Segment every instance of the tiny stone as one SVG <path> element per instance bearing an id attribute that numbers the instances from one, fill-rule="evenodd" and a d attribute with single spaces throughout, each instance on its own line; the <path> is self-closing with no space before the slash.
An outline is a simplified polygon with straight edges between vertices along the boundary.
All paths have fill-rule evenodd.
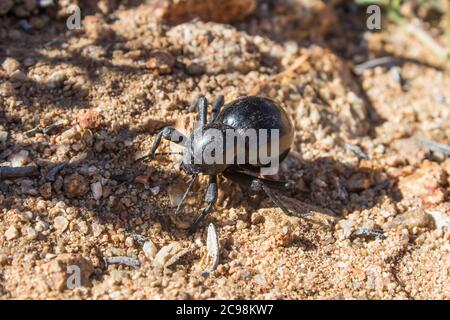
<path id="1" fill-rule="evenodd" d="M 134 182 L 140 184 L 145 185 L 147 184 L 149 180 L 149 176 L 145 175 L 141 175 L 137 176 L 134 180 Z"/>
<path id="2" fill-rule="evenodd" d="M 16 71 L 20 69 L 20 64 L 16 59 L 8 57 L 9 58 L 6 58 L 2 64 L 3 69 L 7 72 L 7 74 L 11 75 Z"/>
<path id="3" fill-rule="evenodd" d="M 85 177 L 77 173 L 74 173 L 64 179 L 64 188 L 65 192 L 68 197 L 80 197 L 84 195 L 88 192 L 89 188 L 88 183 Z"/>
<path id="4" fill-rule="evenodd" d="M 44 28 L 45 24 L 45 20 L 40 18 L 41 17 L 32 17 L 30 20 L 30 24 L 33 29 L 35 29 L 39 30 L 43 28 Z"/>
<path id="5" fill-rule="evenodd" d="M 29 152 L 25 150 L 22 150 L 14 154 L 12 154 L 9 158 L 10 163 L 11 161 L 11 166 L 14 167 L 19 167 L 23 166 L 27 163 L 29 154 Z"/>
<path id="6" fill-rule="evenodd" d="M 153 195 L 157 195 L 160 191 L 160 187 L 158 186 L 150 188 L 150 190 Z"/>
<path id="7" fill-rule="evenodd" d="M 436 205 L 444 202 L 446 197 L 445 182 L 445 172 L 437 163 L 425 160 L 420 168 L 416 170 L 413 174 L 403 177 L 399 179 L 398 187 L 403 197 L 407 199 L 420 199 L 424 205 Z"/>
<path id="8" fill-rule="evenodd" d="M 33 58 L 28 57 L 28 58 L 25 59 L 23 63 L 25 67 L 29 67 L 33 65 L 34 65 L 35 61 Z"/>
<path id="9" fill-rule="evenodd" d="M 33 213 L 31 211 L 27 211 L 22 213 L 22 217 L 23 217 L 25 221 L 31 221 L 33 218 Z"/>
<path id="10" fill-rule="evenodd" d="M 125 245 L 129 248 L 133 248 L 134 246 L 134 241 L 132 237 L 127 237 L 125 240 Z"/>
<path id="11" fill-rule="evenodd" d="M 89 233 L 89 229 L 87 223 L 84 221 L 80 222 L 77 226 L 78 230 L 83 234 L 85 234 L 85 235 Z"/>
<path id="12" fill-rule="evenodd" d="M 26 230 L 28 239 L 33 240 L 37 238 L 38 234 L 36 230 L 30 227 L 27 227 Z"/>
<path id="13" fill-rule="evenodd" d="M 95 200 L 99 200 L 102 197 L 103 191 L 101 182 L 96 182 L 91 184 L 91 190 L 93 194 L 93 196 Z"/>
<path id="14" fill-rule="evenodd" d="M 94 110 L 89 110 L 85 111 L 80 111 L 77 115 L 77 121 L 81 128 L 84 129 L 94 129 L 98 127 L 100 123 L 100 114 L 98 111 Z"/>
<path id="15" fill-rule="evenodd" d="M 17 70 L 11 74 L 10 79 L 13 81 L 20 82 L 24 82 L 28 80 L 27 75 L 23 72 L 19 70 Z"/>
<path id="16" fill-rule="evenodd" d="M 62 71 L 57 71 L 53 73 L 47 78 L 47 84 L 48 88 L 53 89 L 62 86 L 67 77 L 66 78 L 66 74 Z"/>
<path id="17" fill-rule="evenodd" d="M 153 52 L 152 52 L 150 57 L 146 64 L 147 68 L 152 69 L 150 70 L 155 70 L 160 74 L 170 74 L 174 65 L 176 61 L 176 60 L 170 52 L 166 50 L 157 50 Z"/>
<path id="18" fill-rule="evenodd" d="M 157 250 L 156 246 L 154 244 L 151 240 L 144 242 L 143 249 L 144 255 L 150 260 L 151 260 L 156 256 Z"/>
<path id="19" fill-rule="evenodd" d="M 27 11 L 34 11 L 32 10 L 36 9 L 37 5 L 37 0 L 24 0 L 24 5 Z"/>
<path id="20" fill-rule="evenodd" d="M 54 225 L 56 229 L 60 232 L 64 232 L 67 228 L 69 223 L 68 219 L 63 216 L 59 216 L 54 219 Z"/>
<path id="21" fill-rule="evenodd" d="M 38 232 L 42 232 L 48 229 L 48 225 L 47 223 L 43 221 L 38 221 L 40 222 L 37 222 L 35 226 L 35 230 Z"/>
<path id="22" fill-rule="evenodd" d="M 177 205 L 181 202 L 184 192 L 184 191 L 183 187 L 179 184 L 174 184 L 169 187 L 168 193 L 171 206 L 174 207 L 179 206 Z"/>
<path id="23" fill-rule="evenodd" d="M 91 227 L 94 237 L 98 237 L 103 232 L 104 228 L 104 227 L 96 223 L 93 223 Z"/>
<path id="24" fill-rule="evenodd" d="M 16 239 L 19 235 L 19 233 L 15 226 L 10 226 L 5 233 L 6 240 L 8 240 L 8 241 Z"/>
<path id="25" fill-rule="evenodd" d="M 435 223 L 436 229 L 445 229 L 448 231 L 450 231 L 450 216 L 445 214 L 438 211 L 428 211 L 427 213 L 433 217 Z"/>
<path id="26" fill-rule="evenodd" d="M 3 266 L 7 264 L 8 262 L 8 258 L 6 254 L 0 254 L 0 266 Z"/>
<path id="27" fill-rule="evenodd" d="M 50 199 L 52 195 L 51 183 L 46 183 L 40 187 L 39 190 L 39 194 L 45 199 Z"/>

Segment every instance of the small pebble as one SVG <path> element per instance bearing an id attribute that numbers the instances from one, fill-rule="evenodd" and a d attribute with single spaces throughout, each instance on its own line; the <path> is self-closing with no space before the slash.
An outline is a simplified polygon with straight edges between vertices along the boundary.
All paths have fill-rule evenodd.
<path id="1" fill-rule="evenodd" d="M 20 167 L 25 165 L 28 161 L 29 152 L 25 150 L 22 150 L 18 152 L 11 155 L 8 160 L 11 162 L 11 166 L 14 167 Z"/>
<path id="2" fill-rule="evenodd" d="M 153 260 L 157 253 L 157 248 L 151 240 L 145 242 L 142 249 L 143 249 L 144 254 L 149 260 Z"/>
<path id="3" fill-rule="evenodd" d="M 91 184 L 91 189 L 93 196 L 95 200 L 99 200 L 102 197 L 103 191 L 101 182 L 96 182 Z"/>
<path id="4" fill-rule="evenodd" d="M 170 74 L 174 65 L 176 61 L 176 60 L 170 52 L 166 50 L 157 50 L 153 52 L 152 52 L 148 61 L 146 65 L 148 69 L 155 70 L 160 74 Z"/>
<path id="5" fill-rule="evenodd" d="M 54 226 L 59 232 L 63 232 L 67 229 L 69 222 L 67 218 L 63 216 L 59 216 L 54 219 Z"/>
<path id="6" fill-rule="evenodd" d="M 89 187 L 88 183 L 85 177 L 77 173 L 74 173 L 64 179 L 64 189 L 67 196 L 72 198 L 73 197 L 80 197 L 84 195 L 88 192 L 89 188 Z"/>
<path id="7" fill-rule="evenodd" d="M 8 241 L 16 239 L 19 235 L 19 231 L 17 230 L 15 226 L 10 226 L 5 233 L 6 240 L 8 240 Z"/>
<path id="8" fill-rule="evenodd" d="M 131 237 L 127 237 L 125 240 L 125 246 L 129 248 L 133 248 L 134 246 L 134 239 Z"/>
<path id="9" fill-rule="evenodd" d="M 10 75 L 12 74 L 16 71 L 20 69 L 20 64 L 16 59 L 8 57 L 9 58 L 6 58 L 2 64 L 3 69 Z"/>
<path id="10" fill-rule="evenodd" d="M 178 184 L 174 184 L 169 187 L 168 192 L 170 203 L 172 207 L 176 207 L 181 201 L 185 190 L 184 190 L 182 185 Z"/>
<path id="11" fill-rule="evenodd" d="M 157 195 L 160 191 L 160 187 L 158 186 L 150 188 L 150 190 L 153 195 Z"/>
<path id="12" fill-rule="evenodd" d="M 8 256 L 5 254 L 0 254 L 0 266 L 3 266 L 7 264 L 8 262 Z"/>
<path id="13" fill-rule="evenodd" d="M 62 86 L 64 82 L 67 78 L 65 72 L 61 71 L 57 71 L 53 73 L 47 78 L 47 87 L 51 89 L 54 89 Z"/>
<path id="14" fill-rule="evenodd" d="M 100 114 L 98 111 L 94 110 L 89 110 L 85 111 L 80 111 L 77 115 L 77 121 L 81 128 L 84 129 L 93 129 L 97 128 L 100 124 Z"/>
<path id="15" fill-rule="evenodd" d="M 40 222 L 37 222 L 35 226 L 35 230 L 38 232 L 42 232 L 48 229 L 48 223 L 47 223 L 43 221 L 38 221 Z"/>

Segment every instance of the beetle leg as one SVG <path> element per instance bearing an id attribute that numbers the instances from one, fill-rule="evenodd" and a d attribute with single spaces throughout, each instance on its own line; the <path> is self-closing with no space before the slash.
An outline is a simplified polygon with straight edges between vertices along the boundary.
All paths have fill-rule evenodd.
<path id="1" fill-rule="evenodd" d="M 293 188 L 293 182 L 288 180 L 275 180 L 263 178 L 259 178 L 250 174 L 245 173 L 240 171 L 228 170 L 222 174 L 227 178 L 242 186 L 247 188 L 251 188 L 253 180 L 257 179 L 263 182 L 267 186 L 274 189 L 281 190 L 289 190 Z"/>
<path id="2" fill-rule="evenodd" d="M 238 171 L 225 171 L 223 174 L 225 177 L 241 185 L 241 186 L 248 187 L 252 190 L 258 192 L 262 190 L 276 206 L 280 208 L 286 215 L 291 216 L 293 215 L 285 205 L 279 197 L 272 189 L 285 190 L 292 189 L 293 185 L 293 181 L 282 181 L 260 178 Z M 296 215 L 294 216 L 299 217 L 309 222 L 314 223 L 321 225 L 326 226 L 326 225 L 319 222 L 308 219 L 300 215 Z"/>
<path id="3" fill-rule="evenodd" d="M 208 205 L 204 208 L 202 210 L 195 218 L 192 223 L 191 228 L 191 232 L 195 231 L 195 229 L 199 222 L 211 211 L 217 200 L 218 196 L 217 176 L 215 175 L 210 175 L 209 178 L 209 182 L 207 191 L 206 191 L 204 199 L 207 204 Z"/>
<path id="4" fill-rule="evenodd" d="M 292 212 L 288 210 L 276 193 L 271 190 L 266 184 L 266 180 L 261 179 L 259 178 L 255 178 L 251 183 L 251 189 L 255 191 L 259 191 L 262 189 L 274 204 L 280 208 L 283 212 L 284 213 L 289 216 L 293 216 Z M 327 227 L 327 225 L 320 222 L 316 221 L 306 218 L 301 215 L 295 215 L 295 217 L 298 217 L 304 219 L 305 221 Z M 269 180 L 272 181 L 274 180 Z"/>
<path id="5" fill-rule="evenodd" d="M 213 105 L 212 109 L 210 122 L 214 122 L 217 116 L 217 115 L 224 104 L 224 95 L 220 94 L 216 99 Z"/>
<path id="6" fill-rule="evenodd" d="M 161 143 L 161 142 L 163 138 L 172 142 L 179 144 L 184 142 L 187 138 L 180 132 L 174 128 L 170 127 L 165 127 L 160 131 L 156 137 L 150 150 L 146 155 L 137 159 L 136 161 L 144 160 L 153 158 L 156 154 L 156 150 Z M 170 153 L 160 153 L 163 154 L 172 154 Z"/>
<path id="7" fill-rule="evenodd" d="M 202 125 L 208 124 L 207 123 L 207 105 L 208 105 L 206 97 L 202 95 L 200 95 L 194 100 L 189 109 L 189 111 L 194 111 L 197 106 L 199 110 L 199 120 Z"/>
<path id="8" fill-rule="evenodd" d="M 188 194 L 191 190 L 194 183 L 197 177 L 196 173 L 195 175 L 191 176 L 193 177 L 188 181 L 188 186 L 184 194 L 183 195 L 181 200 L 177 207 L 176 212 L 175 210 L 175 215 L 178 215 L 181 209 L 181 207 L 185 200 Z"/>

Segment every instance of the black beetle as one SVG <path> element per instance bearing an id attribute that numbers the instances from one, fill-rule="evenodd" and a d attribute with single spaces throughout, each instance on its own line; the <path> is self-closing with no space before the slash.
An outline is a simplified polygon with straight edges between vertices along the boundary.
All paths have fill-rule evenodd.
<path id="1" fill-rule="evenodd" d="M 198 173 L 209 175 L 209 184 L 204 199 L 207 205 L 195 218 L 191 227 L 195 227 L 200 220 L 211 211 L 217 199 L 218 192 L 217 175 L 221 174 L 228 179 L 247 189 L 254 191 L 263 190 L 275 204 L 287 214 L 291 214 L 271 189 L 286 190 L 292 188 L 293 182 L 267 179 L 259 176 L 262 168 L 266 168 L 271 165 L 274 159 L 278 164 L 288 155 L 293 141 L 294 131 L 292 123 L 284 109 L 267 98 L 255 96 L 249 96 L 238 99 L 224 106 L 224 95 L 219 95 L 212 107 L 210 119 L 207 121 L 207 99 L 203 96 L 198 97 L 191 106 L 190 111 L 198 107 L 200 125 L 188 138 L 174 128 L 166 127 L 158 134 L 148 154 L 137 160 L 150 159 L 157 155 L 166 155 L 175 153 L 155 153 L 163 138 L 184 146 L 183 157 L 180 168 L 193 176 L 178 208 L 178 212 Z M 229 155 L 232 162 L 222 161 L 209 163 L 194 160 L 199 159 L 203 160 L 204 153 L 208 148 L 212 150 L 211 154 L 223 160 Z M 246 140 L 246 133 L 251 130 L 261 132 L 265 129 L 267 133 L 265 140 L 258 135 L 255 143 Z M 265 148 L 270 161 L 264 164 L 260 156 L 260 148 Z M 245 149 L 245 157 L 238 163 L 236 153 L 239 147 Z M 228 139 L 226 134 L 230 131 L 234 132 L 233 143 Z M 214 153 L 218 150 L 222 150 L 220 155 Z M 276 141 L 277 149 L 272 146 Z M 240 139 L 241 145 L 235 142 Z M 250 155 L 253 150 L 253 159 Z M 277 135 L 271 134 L 276 131 Z"/>

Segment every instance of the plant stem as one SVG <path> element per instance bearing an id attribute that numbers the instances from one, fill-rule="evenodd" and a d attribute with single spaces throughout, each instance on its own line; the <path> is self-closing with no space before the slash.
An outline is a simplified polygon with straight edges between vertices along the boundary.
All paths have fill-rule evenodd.
<path id="1" fill-rule="evenodd" d="M 446 59 L 448 56 L 448 50 L 435 41 L 418 23 L 413 21 L 409 22 L 405 21 L 407 22 L 401 25 L 405 30 L 413 36 L 417 38 L 420 42 L 432 51 L 438 58 L 442 59 L 442 58 Z"/>

